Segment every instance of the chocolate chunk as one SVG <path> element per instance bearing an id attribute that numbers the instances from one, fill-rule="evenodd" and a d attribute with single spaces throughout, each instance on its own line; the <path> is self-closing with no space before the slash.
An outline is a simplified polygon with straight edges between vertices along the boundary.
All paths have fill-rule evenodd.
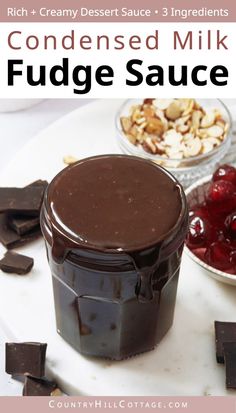
<path id="1" fill-rule="evenodd" d="M 41 230 L 39 226 L 37 227 L 31 231 L 21 236 L 19 240 L 9 247 L 7 248 L 9 249 L 16 248 L 22 246 L 39 238 L 42 234 L 41 235 Z"/>
<path id="2" fill-rule="evenodd" d="M 45 189 L 47 188 L 48 184 L 49 183 L 45 180 L 39 180 L 41 179 L 37 180 L 26 186 L 29 186 L 27 187 L 34 186 L 40 186 L 44 188 Z"/>
<path id="3" fill-rule="evenodd" d="M 9 224 L 10 229 L 11 228 L 20 236 L 30 232 L 32 230 L 36 228 L 39 228 L 39 224 L 40 220 L 39 217 L 34 217 L 30 218 L 21 216 L 9 216 L 8 222 Z"/>
<path id="4" fill-rule="evenodd" d="M 22 235 L 23 235 L 30 232 L 31 230 L 35 229 L 39 229 L 40 218 L 39 217 L 30 217 L 18 215 L 12 215 L 8 217 L 9 228 L 10 226 L 17 234 Z M 37 180 L 27 186 L 27 187 L 38 186 L 42 187 L 45 191 L 48 185 L 48 182 L 43 180 Z"/>
<path id="5" fill-rule="evenodd" d="M 225 322 L 215 321 L 215 333 L 216 353 L 216 358 L 218 363 L 224 363 L 224 356 L 223 343 L 230 342 L 236 342 L 236 323 L 234 322 Z"/>
<path id="6" fill-rule="evenodd" d="M 13 216 L 9 216 L 9 226 L 20 235 L 23 235 L 27 233 L 33 229 L 35 229 L 40 226 L 39 225 L 40 220 L 39 217 L 30 217 L 18 215 L 11 215 Z M 27 186 L 28 187 L 37 186 L 43 188 L 44 193 L 48 185 L 48 182 L 44 180 L 37 180 Z"/>
<path id="7" fill-rule="evenodd" d="M 7 214 L 1 212 L 0 217 L 0 242 L 8 249 L 12 249 L 26 244 L 36 239 L 40 236 L 41 236 L 41 231 L 39 226 L 25 234 L 21 236 L 14 231 L 14 230 L 9 227 L 8 218 Z"/>
<path id="8" fill-rule="evenodd" d="M 34 262 L 33 258 L 28 257 L 24 255 L 16 253 L 9 251 L 8 250 L 0 262 L 0 269 L 4 272 L 9 273 L 13 273 L 21 275 L 24 275 L 28 273 L 32 269 Z"/>
<path id="9" fill-rule="evenodd" d="M 20 236 L 17 234 L 10 228 L 9 227 L 8 222 L 8 218 L 7 214 L 3 213 L 1 213 L 0 216 L 0 242 L 7 248 L 11 248 L 11 246 L 20 241 Z"/>
<path id="10" fill-rule="evenodd" d="M 45 189 L 43 185 L 36 185 L 34 186 L 30 186 L 23 188 L 0 188 L 0 212 L 6 212 L 14 214 L 28 215 L 39 216 L 39 214 L 42 202 Z"/>
<path id="11" fill-rule="evenodd" d="M 55 382 L 44 379 L 39 379 L 27 376 L 25 380 L 25 382 L 23 390 L 23 396 L 57 396 L 61 395 L 61 393 L 59 389 L 58 390 L 57 385 Z"/>
<path id="12" fill-rule="evenodd" d="M 40 378 L 44 376 L 45 372 L 45 360 L 47 344 L 43 343 L 33 342 L 25 342 L 23 343 L 6 343 L 6 373 L 13 375 L 21 375 L 28 374 Z"/>
<path id="13" fill-rule="evenodd" d="M 223 347 L 225 363 L 226 367 L 226 387 L 230 389 L 236 389 L 236 342 L 225 342 L 227 343 L 223 343 Z"/>
<path id="14" fill-rule="evenodd" d="M 27 216 L 20 214 L 14 214 L 0 213 L 0 241 L 5 247 L 9 249 L 14 248 L 20 246 L 37 238 L 41 233 L 39 222 L 39 216 L 40 210 L 38 210 L 38 216 Z M 30 188 L 34 187 L 41 188 L 43 195 L 48 185 L 48 181 L 38 180 L 24 188 Z"/>

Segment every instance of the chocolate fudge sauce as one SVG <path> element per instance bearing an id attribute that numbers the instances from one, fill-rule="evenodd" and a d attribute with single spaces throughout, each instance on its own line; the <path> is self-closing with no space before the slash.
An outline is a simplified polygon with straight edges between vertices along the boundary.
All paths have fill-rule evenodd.
<path id="1" fill-rule="evenodd" d="M 116 286 L 112 285 L 111 308 L 113 298 L 117 303 L 117 290 L 130 289 L 129 283 L 133 284 L 132 297 L 129 298 L 133 311 L 138 313 L 140 306 L 150 303 L 150 307 L 140 307 L 142 323 L 153 319 L 153 327 L 161 309 L 160 292 L 163 286 L 169 281 L 175 294 L 169 292 L 170 310 L 165 306 L 167 315 L 159 324 L 163 323 L 158 335 L 155 330 L 145 344 L 134 350 L 135 353 L 152 348 L 172 323 L 177 282 L 169 279 L 174 273 L 178 279 L 179 265 L 187 223 L 187 211 L 184 193 L 178 182 L 164 170 L 152 162 L 139 158 L 121 155 L 103 155 L 82 160 L 59 173 L 50 184 L 45 198 L 41 223 L 47 246 L 49 260 L 53 275 L 58 272 L 54 281 L 54 295 L 57 313 L 59 313 L 58 305 L 63 306 L 63 301 L 55 292 L 58 288 L 58 279 L 63 278 L 63 282 L 71 286 L 67 276 L 64 262 L 73 261 L 73 288 L 81 274 L 81 267 L 89 269 L 87 283 L 92 282 L 91 274 L 103 271 Z M 105 345 L 104 352 L 94 349 L 90 352 L 87 339 L 87 349 L 81 350 L 81 345 L 76 345 L 68 332 L 63 336 L 77 349 L 87 354 L 100 355 L 119 359 L 133 354 L 131 344 L 123 352 L 119 349 L 119 354 L 110 354 Z M 88 291 L 81 291 L 81 285 L 78 280 L 78 291 L 81 298 L 80 312 L 92 307 L 97 310 L 93 303 L 89 308 L 83 302 L 88 295 Z M 92 335 L 92 328 L 86 320 L 88 336 Z M 154 310 L 154 314 L 148 316 L 147 308 Z M 117 322 L 110 322 L 117 328 Z M 128 274 L 125 282 L 123 274 Z M 81 314 L 79 314 L 79 322 L 81 325 Z M 132 280 L 128 278 L 132 271 Z M 76 274 L 75 266 L 79 266 Z M 96 302 L 95 294 L 93 290 L 93 296 Z"/>
<path id="2" fill-rule="evenodd" d="M 179 185 L 153 163 L 142 160 L 120 156 L 106 156 L 87 159 L 69 167 L 56 177 L 48 193 L 48 202 L 57 226 L 61 226 L 62 231 L 81 245 L 103 250 L 110 249 L 134 250 L 155 243 L 165 235 L 177 222 L 181 208 L 180 192 Z M 58 259 L 58 251 L 53 252 Z"/>

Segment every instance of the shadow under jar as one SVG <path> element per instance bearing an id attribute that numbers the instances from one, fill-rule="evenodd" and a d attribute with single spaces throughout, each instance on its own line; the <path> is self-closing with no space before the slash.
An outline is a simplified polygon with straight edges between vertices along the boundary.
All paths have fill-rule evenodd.
<path id="1" fill-rule="evenodd" d="M 172 325 L 181 257 L 188 221 L 187 205 L 183 189 L 172 175 L 152 162 L 136 157 L 121 155 L 103 155 L 82 160 L 66 168 L 57 175 L 50 184 L 46 193 L 41 214 L 41 225 L 46 243 L 47 255 L 52 274 L 57 327 L 57 332 L 81 354 L 120 360 L 153 349 Z"/>

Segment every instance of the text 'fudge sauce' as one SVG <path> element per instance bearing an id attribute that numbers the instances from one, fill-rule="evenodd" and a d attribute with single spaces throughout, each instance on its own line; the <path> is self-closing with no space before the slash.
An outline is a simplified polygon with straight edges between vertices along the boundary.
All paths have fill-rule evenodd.
<path id="1" fill-rule="evenodd" d="M 136 301 L 136 306 L 157 301 L 157 311 L 160 306 L 160 289 L 171 277 L 172 273 L 178 273 L 182 247 L 187 225 L 187 211 L 185 198 L 182 188 L 175 179 L 164 170 L 153 163 L 139 158 L 121 155 L 103 155 L 82 160 L 73 165 L 66 168 L 55 177 L 49 186 L 45 199 L 41 223 L 48 250 L 49 260 L 53 275 L 68 261 L 73 262 L 73 271 L 77 267 L 77 272 L 75 276 L 80 277 L 83 265 L 90 269 L 88 283 L 92 282 L 91 278 L 93 271 L 105 274 L 114 281 L 113 270 L 116 275 L 120 273 L 120 282 L 124 282 L 124 272 L 135 274 L 136 280 L 134 284 L 132 299 Z M 124 354 L 109 354 L 105 348 L 104 352 L 93 350 L 91 354 L 105 356 L 119 359 L 132 354 L 131 348 Z M 76 291 L 76 297 L 89 298 L 88 291 Z M 63 283 L 68 283 L 64 267 L 63 274 Z M 135 353 L 147 350 L 144 345 L 143 349 L 135 349 Z M 88 330 L 92 336 L 92 326 L 88 326 Z M 81 346 L 70 343 L 81 351 Z M 152 348 L 155 344 L 155 338 L 152 343 Z M 96 299 L 100 295 L 96 291 Z M 78 321 L 81 323 L 81 313 Z M 89 348 L 85 353 L 90 354 Z M 78 280 L 78 289 L 81 285 Z M 159 291 L 157 299 L 156 290 Z M 60 279 L 60 274 L 55 276 Z M 111 267 L 109 272 L 109 262 Z M 109 299 L 113 300 L 112 295 Z"/>

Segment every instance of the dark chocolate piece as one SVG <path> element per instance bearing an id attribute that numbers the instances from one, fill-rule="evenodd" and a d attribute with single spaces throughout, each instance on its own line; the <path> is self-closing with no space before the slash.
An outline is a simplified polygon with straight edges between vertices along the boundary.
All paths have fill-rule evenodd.
<path id="1" fill-rule="evenodd" d="M 42 234 L 41 235 L 41 230 L 39 226 L 29 232 L 21 236 L 19 240 L 11 245 L 8 249 L 11 249 L 19 247 L 29 243 L 39 238 Z"/>
<path id="2" fill-rule="evenodd" d="M 34 262 L 33 258 L 24 255 L 9 251 L 7 251 L 4 256 L 0 262 L 0 269 L 4 272 L 9 273 L 13 273 L 21 275 L 25 275 L 25 274 L 29 273 L 33 266 Z"/>
<path id="3" fill-rule="evenodd" d="M 18 215 L 12 215 L 8 217 L 8 223 L 11 228 L 20 235 L 23 235 L 30 232 L 31 230 L 39 228 L 40 219 L 38 215 L 38 217 L 30 217 Z M 28 187 L 37 186 L 41 186 L 44 190 L 45 191 L 48 185 L 48 181 L 38 180 L 30 184 Z"/>
<path id="4" fill-rule="evenodd" d="M 215 333 L 216 353 L 216 358 L 218 363 L 224 363 L 224 356 L 223 343 L 230 342 L 236 342 L 236 323 L 234 322 L 225 322 L 215 321 Z"/>
<path id="5" fill-rule="evenodd" d="M 3 213 L 1 213 L 0 216 L 0 242 L 7 248 L 11 248 L 11 246 L 20 241 L 20 237 L 19 235 L 15 233 L 15 231 L 8 227 L 8 218 L 7 214 Z"/>
<path id="6" fill-rule="evenodd" d="M 226 388 L 232 389 L 236 389 L 236 342 L 227 342 L 223 344 L 224 357 L 226 368 Z"/>
<path id="7" fill-rule="evenodd" d="M 18 215 L 13 215 L 8 217 L 9 226 L 20 235 L 23 235 L 30 232 L 30 231 L 39 227 L 40 220 L 39 216 L 37 217 L 30 217 Z M 28 187 L 36 186 L 39 187 L 39 186 L 43 188 L 45 192 L 48 185 L 48 182 L 44 180 L 37 180 L 27 186 Z"/>
<path id="8" fill-rule="evenodd" d="M 47 188 L 48 184 L 49 183 L 45 180 L 44 180 L 38 179 L 40 180 L 37 180 L 26 186 L 29 186 L 27 187 L 36 186 L 40 186 L 44 188 L 45 189 Z"/>
<path id="9" fill-rule="evenodd" d="M 26 215 L 39 216 L 39 214 L 42 202 L 45 189 L 42 185 L 37 185 L 35 186 L 30 186 L 23 188 L 0 188 L 0 212 L 9 212 L 7 213 Z"/>
<path id="10" fill-rule="evenodd" d="M 13 229 L 19 236 L 23 235 L 38 227 L 39 229 L 39 224 L 40 220 L 39 217 L 34 217 L 30 218 L 21 216 L 9 216 L 8 223 L 9 223 L 9 227 Z"/>
<path id="11" fill-rule="evenodd" d="M 14 215 L 9 215 L 3 212 L 0 216 L 0 241 L 5 247 L 10 249 L 26 243 L 36 238 L 40 235 L 39 216 L 39 212 L 37 217 L 25 216 L 20 214 Z M 48 185 L 48 181 L 38 180 L 25 187 L 41 187 L 44 192 Z"/>
<path id="12" fill-rule="evenodd" d="M 6 343 L 6 373 L 13 375 L 21 375 L 28 374 L 40 378 L 44 376 L 45 372 L 45 361 L 47 344 L 43 343 L 33 342 L 25 342 L 23 343 Z"/>
<path id="13" fill-rule="evenodd" d="M 12 249 L 26 244 L 36 239 L 40 236 L 41 236 L 41 231 L 39 226 L 27 233 L 21 236 L 14 231 L 14 230 L 9 227 L 8 222 L 8 218 L 7 214 L 1 212 L 0 217 L 0 242 L 8 249 Z"/>
<path id="14" fill-rule="evenodd" d="M 61 393 L 57 387 L 57 385 L 55 382 L 44 379 L 39 379 L 27 376 L 26 375 L 23 391 L 23 396 L 52 396 L 61 395 Z"/>

